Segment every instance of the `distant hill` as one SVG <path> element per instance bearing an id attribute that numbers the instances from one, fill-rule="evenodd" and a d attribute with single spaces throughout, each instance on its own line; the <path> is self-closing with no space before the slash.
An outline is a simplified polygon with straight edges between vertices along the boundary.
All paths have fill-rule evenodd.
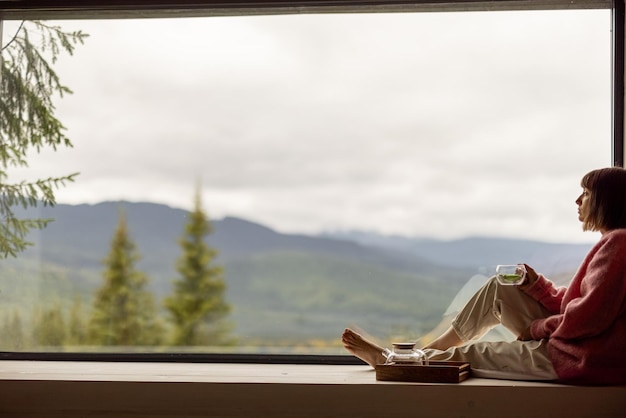
<path id="1" fill-rule="evenodd" d="M 416 238 L 388 235 L 358 231 L 340 231 L 321 235 L 326 237 L 353 241 L 369 246 L 402 252 L 428 260 L 434 263 L 443 265 L 473 268 L 486 274 L 498 264 L 514 264 L 523 262 L 548 275 L 558 274 L 575 270 L 590 249 L 593 244 L 550 243 L 530 240 L 484 237 L 471 237 L 455 240 L 439 240 L 427 238 Z"/>
<path id="2" fill-rule="evenodd" d="M 260 224 L 232 217 L 211 221 L 214 229 L 207 242 L 219 252 L 218 262 L 224 266 L 228 301 L 234 307 L 232 317 L 239 339 L 260 340 L 284 340 L 337 337 L 344 326 L 354 323 L 374 333 L 385 334 L 408 330 L 418 335 L 436 325 L 451 301 L 468 280 L 478 272 L 488 275 L 492 264 L 525 261 L 531 257 L 559 260 L 559 271 L 569 273 L 576 268 L 589 246 L 547 244 L 524 241 L 475 238 L 450 242 L 359 233 L 312 236 L 280 233 Z M 121 210 L 125 214 L 130 234 L 142 257 L 137 267 L 149 274 L 153 291 L 160 299 L 171 291 L 171 282 L 176 276 L 174 264 L 180 253 L 178 242 L 188 215 L 187 211 L 152 203 L 106 202 L 93 205 L 60 205 L 31 211 L 24 215 L 55 219 L 46 229 L 32 233 L 30 239 L 37 244 L 16 261 L 8 262 L 0 273 L 0 284 L 7 306 L 32 304 L 32 299 L 70 298 L 77 294 L 87 301 L 101 282 L 102 260 L 106 257 Z"/>

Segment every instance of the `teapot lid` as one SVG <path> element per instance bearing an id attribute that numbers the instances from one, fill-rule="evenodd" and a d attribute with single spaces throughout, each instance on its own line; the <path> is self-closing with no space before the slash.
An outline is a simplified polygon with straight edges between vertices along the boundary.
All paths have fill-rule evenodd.
<path id="1" fill-rule="evenodd" d="M 415 343 L 413 342 L 404 342 L 402 343 L 392 343 L 393 347 L 399 349 L 404 349 L 404 350 L 408 349 L 412 349 L 415 347 Z"/>

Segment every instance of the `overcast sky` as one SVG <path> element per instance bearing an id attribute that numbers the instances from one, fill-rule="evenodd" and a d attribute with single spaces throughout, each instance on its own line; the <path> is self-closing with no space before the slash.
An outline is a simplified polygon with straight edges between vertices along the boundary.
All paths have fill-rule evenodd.
<path id="1" fill-rule="evenodd" d="M 168 20 L 57 22 L 66 29 L 80 28 L 91 35 L 72 57 L 62 57 L 57 66 L 61 78 L 75 93 L 57 102 L 58 115 L 75 147 L 32 157 L 29 172 L 16 171 L 15 176 L 47 176 L 81 172 L 76 182 L 57 192 L 59 203 L 94 203 L 106 200 L 150 201 L 190 209 L 196 181 L 201 179 L 204 208 L 215 219 L 231 214 L 258 222 L 283 232 L 311 233 L 337 229 L 361 229 L 393 234 L 445 238 L 485 235 L 560 241 L 593 242 L 598 236 L 581 231 L 574 202 L 580 191 L 579 178 L 591 169 L 610 165 L 610 11 L 585 11 L 266 16 Z M 5 43 L 16 23 L 5 22 Z"/>

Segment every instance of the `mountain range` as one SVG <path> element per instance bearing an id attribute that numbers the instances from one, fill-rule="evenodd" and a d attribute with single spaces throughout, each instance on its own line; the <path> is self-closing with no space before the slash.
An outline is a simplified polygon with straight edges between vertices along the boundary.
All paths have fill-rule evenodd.
<path id="1" fill-rule="evenodd" d="M 421 334 L 436 325 L 457 293 L 477 274 L 488 276 L 496 264 L 526 262 L 566 283 L 592 244 L 558 244 L 512 239 L 477 237 L 446 241 L 415 237 L 388 236 L 360 231 L 325 232 L 318 235 L 286 234 L 255 222 L 235 217 L 211 220 L 213 231 L 207 238 L 207 243 L 218 251 L 217 263 L 223 266 L 227 291 L 226 298 L 233 308 L 231 318 L 236 336 L 249 342 L 337 338 L 344 326 L 354 324 L 378 334 L 406 333 Z M 0 271 L 0 285 L 6 300 L 19 304 L 32 304 L 33 287 L 40 289 L 37 297 L 45 299 L 58 298 L 65 300 L 77 295 L 87 301 L 101 282 L 103 264 L 121 213 L 125 216 L 130 236 L 141 257 L 136 267 L 149 275 L 151 288 L 159 299 L 167 295 L 176 276 L 175 262 L 182 252 L 178 243 L 188 216 L 187 211 L 153 203 L 104 202 L 92 205 L 60 205 L 28 210 L 18 215 L 55 219 L 44 230 L 32 232 L 29 238 L 35 245 L 17 259 L 3 262 L 10 270 Z"/>

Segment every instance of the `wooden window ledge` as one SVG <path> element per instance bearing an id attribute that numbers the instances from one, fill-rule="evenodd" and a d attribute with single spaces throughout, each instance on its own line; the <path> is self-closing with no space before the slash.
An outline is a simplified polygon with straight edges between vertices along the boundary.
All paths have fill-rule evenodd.
<path id="1" fill-rule="evenodd" d="M 457 384 L 412 383 L 375 381 L 375 372 L 368 366 L 352 365 L 227 364 L 35 361 L 0 361 L 0 415 L 13 418 L 31 417 L 117 417 L 375 417 L 411 416 L 430 417 L 516 417 L 559 417 L 626 417 L 626 386 L 612 387 L 585 387 L 533 382 L 525 382 L 472 378 Z"/>

